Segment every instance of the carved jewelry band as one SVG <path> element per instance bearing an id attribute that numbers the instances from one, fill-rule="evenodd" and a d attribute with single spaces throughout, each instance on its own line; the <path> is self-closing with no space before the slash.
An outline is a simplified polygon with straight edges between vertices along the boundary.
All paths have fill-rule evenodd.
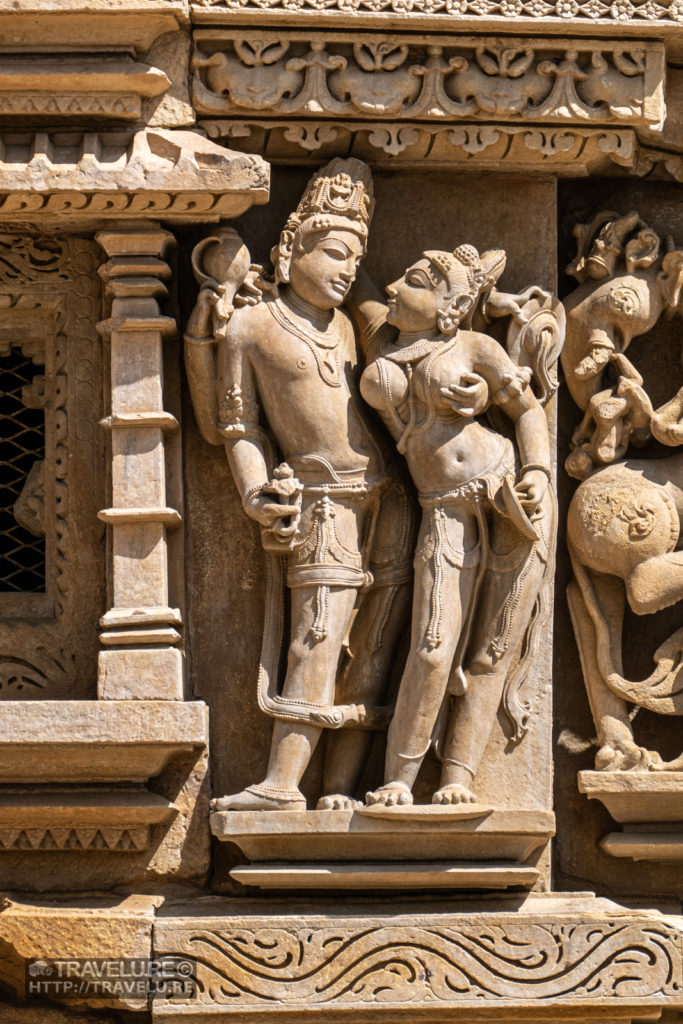
<path id="1" fill-rule="evenodd" d="M 530 471 L 541 471 L 547 476 L 549 480 L 552 480 L 552 470 L 548 467 L 542 464 L 528 463 L 521 467 L 520 472 L 520 478 Z"/>
<path id="2" fill-rule="evenodd" d="M 213 336 L 197 337 L 187 333 L 183 335 L 185 342 L 191 345 L 203 346 L 215 343 L 215 339 Z"/>

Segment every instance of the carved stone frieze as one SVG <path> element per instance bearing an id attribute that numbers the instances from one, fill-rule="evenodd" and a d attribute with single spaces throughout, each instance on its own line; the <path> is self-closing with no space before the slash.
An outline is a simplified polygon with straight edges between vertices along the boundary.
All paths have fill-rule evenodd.
<path id="1" fill-rule="evenodd" d="M 434 1020 L 456 1009 L 485 1012 L 486 1020 L 509 1020 L 531 1005 L 540 1017 L 545 1006 L 564 1018 L 595 1019 L 622 1019 L 629 1005 L 633 1011 L 680 999 L 682 983 L 680 933 L 659 916 L 625 911 L 606 901 L 529 897 L 516 912 L 502 901 L 489 909 L 449 914 L 352 912 L 337 920 L 313 914 L 274 916 L 250 907 L 239 917 L 219 916 L 230 909 L 218 906 L 215 915 L 159 918 L 155 930 L 155 954 L 185 954 L 197 963 L 199 986 L 194 998 L 155 1008 L 158 1019 L 200 1020 L 229 1006 L 231 1019 L 241 1023 L 256 1013 L 264 1020 L 314 1010 L 319 1019 L 339 1020 L 338 1013 L 361 1012 L 363 1020 L 414 1020 L 430 1011 Z"/>
<path id="2" fill-rule="evenodd" d="M 145 828 L 61 828 L 15 828 L 11 829 L 0 827 L 0 852 L 33 851 L 39 852 L 63 850 L 85 852 L 138 852 L 146 849 L 149 842 L 149 829 Z"/>
<path id="3" fill-rule="evenodd" d="M 343 33 L 227 32 L 197 29 L 193 87 L 195 107 L 200 114 L 254 114 L 287 117 L 379 118 L 406 121 L 509 120 L 519 122 L 662 125 L 664 114 L 664 47 L 657 43 L 622 43 L 554 39 L 550 42 L 516 38 L 385 37 Z"/>
<path id="4" fill-rule="evenodd" d="M 196 22 L 219 19 L 233 21 L 244 20 L 244 11 L 290 20 L 298 15 L 303 18 L 323 11 L 340 19 L 364 17 L 368 24 L 378 17 L 390 15 L 394 26 L 399 18 L 403 27 L 410 27 L 417 22 L 446 24 L 454 30 L 464 27 L 468 30 L 476 29 L 477 24 L 498 25 L 503 33 L 514 23 L 516 29 L 522 21 L 529 30 L 538 25 L 543 31 L 564 30 L 571 26 L 605 26 L 609 29 L 655 30 L 661 26 L 670 27 L 683 23 L 683 4 L 678 0 L 661 3 L 655 0 L 506 0 L 197 0 L 191 7 Z"/>

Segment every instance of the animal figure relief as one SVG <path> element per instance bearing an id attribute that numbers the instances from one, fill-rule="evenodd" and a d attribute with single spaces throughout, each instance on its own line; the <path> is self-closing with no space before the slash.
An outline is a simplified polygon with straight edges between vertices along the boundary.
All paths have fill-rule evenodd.
<path id="1" fill-rule="evenodd" d="M 637 211 L 623 216 L 602 212 L 590 224 L 577 226 L 578 254 L 569 269 L 581 283 L 567 300 L 567 341 L 561 358 L 568 387 L 585 416 L 574 435 L 566 472 L 583 481 L 573 497 L 568 514 L 567 536 L 575 577 L 569 588 L 568 598 L 588 694 L 598 733 L 597 769 L 607 771 L 646 768 L 657 770 L 680 768 L 683 761 L 662 762 L 659 754 L 636 744 L 630 714 L 631 703 L 665 715 L 683 715 L 683 628 L 677 630 L 654 652 L 655 668 L 649 677 L 638 682 L 625 678 L 622 661 L 622 630 L 625 602 L 638 615 L 653 614 L 683 599 L 683 557 L 681 531 L 683 508 L 683 457 L 679 454 L 661 458 L 631 459 L 628 451 L 653 439 L 671 448 L 683 444 L 683 387 L 659 409 L 654 409 L 638 372 L 624 354 L 633 338 L 647 334 L 662 316 L 680 315 L 683 280 L 683 253 L 644 224 Z"/>

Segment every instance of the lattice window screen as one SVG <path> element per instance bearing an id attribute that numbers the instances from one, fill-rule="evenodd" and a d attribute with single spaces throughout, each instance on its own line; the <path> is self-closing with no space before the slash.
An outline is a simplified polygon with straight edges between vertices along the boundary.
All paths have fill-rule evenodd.
<path id="1" fill-rule="evenodd" d="M 12 348 L 7 356 L 0 357 L 0 591 L 40 592 L 45 590 L 45 535 L 35 535 L 18 522 L 15 516 L 14 507 L 26 485 L 30 473 L 45 454 L 45 414 L 42 408 L 27 407 L 21 393 L 34 383 L 34 378 L 41 370 L 17 348 Z"/>

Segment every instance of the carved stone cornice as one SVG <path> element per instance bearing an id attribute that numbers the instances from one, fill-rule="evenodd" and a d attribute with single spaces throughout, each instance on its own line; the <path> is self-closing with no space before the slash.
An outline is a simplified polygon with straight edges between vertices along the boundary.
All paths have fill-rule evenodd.
<path id="1" fill-rule="evenodd" d="M 373 37 L 358 33 L 251 32 L 210 29 L 195 31 L 193 95 L 196 110 L 201 114 L 295 118 L 388 119 L 399 123 L 479 121 L 492 120 L 524 124 L 530 123 L 661 127 L 664 119 L 665 52 L 662 43 L 591 41 L 571 39 L 491 38 L 432 36 Z"/>
<path id="2" fill-rule="evenodd" d="M 390 121 L 366 122 L 305 120 L 295 121 L 244 118 L 208 120 L 200 123 L 208 135 L 226 145 L 235 145 L 244 151 L 258 153 L 274 164 L 292 161 L 316 165 L 342 151 L 369 162 L 375 167 L 423 169 L 428 166 L 474 171 L 483 170 L 571 177 L 594 175 L 653 175 L 662 179 L 683 181 L 683 156 L 663 149 L 654 149 L 641 144 L 634 129 L 612 129 L 571 126 L 525 126 L 465 123 L 456 125 L 399 124 Z"/>
<path id="3" fill-rule="evenodd" d="M 189 6 L 186 0 L 60 0 L 53 0 L 48 4 L 41 0 L 0 0 L 0 37 L 3 46 L 14 50 L 35 49 L 37 42 L 47 47 L 71 49 L 84 42 L 94 49 L 131 48 L 140 53 L 148 50 L 161 35 L 176 31 L 188 21 Z"/>
<path id="4" fill-rule="evenodd" d="M 63 227 L 99 225 L 107 221 L 160 219 L 166 222 L 211 222 L 238 216 L 255 203 L 264 203 L 268 200 L 269 168 L 259 156 L 228 151 L 195 132 L 146 128 L 135 133 L 127 132 L 98 133 L 86 131 L 68 133 L 0 134 L 0 209 L 5 220 L 17 224 L 40 221 L 41 227 L 57 222 Z"/>
<path id="5" fill-rule="evenodd" d="M 602 37 L 633 35 L 660 38 L 666 33 L 673 45 L 680 47 L 683 24 L 683 0 L 541 0 L 199 0 L 190 6 L 194 24 L 244 23 L 246 15 L 262 24 L 318 24 L 321 13 L 329 25 L 377 28 L 391 31 L 397 28 L 467 32 L 494 32 L 498 34 L 571 32 Z"/>
<path id="6" fill-rule="evenodd" d="M 52 120 L 95 117 L 122 120 L 138 119 L 141 115 L 143 98 L 162 95 L 171 85 L 164 71 L 135 61 L 127 55 L 89 57 L 82 55 L 50 53 L 3 56 L 0 60 L 0 116 L 5 120 L 11 117 L 48 117 Z"/>
<path id="7" fill-rule="evenodd" d="M 235 1023 L 251 1020 L 303 1020 L 304 1014 L 323 1020 L 394 1021 L 551 1019 L 627 1021 L 636 1018 L 657 1019 L 661 1007 L 673 1008 L 681 999 L 681 933 L 660 914 L 626 910 L 611 901 L 581 896 L 531 896 L 524 901 L 452 904 L 442 913 L 430 912 L 424 904 L 410 904 L 390 912 L 371 905 L 345 907 L 343 916 L 289 905 L 285 913 L 257 904 L 215 900 L 201 910 L 157 918 L 154 955 L 183 955 L 196 962 L 198 987 L 194 998 L 154 1002 L 155 1021 L 213 1022 L 226 1012 Z"/>

